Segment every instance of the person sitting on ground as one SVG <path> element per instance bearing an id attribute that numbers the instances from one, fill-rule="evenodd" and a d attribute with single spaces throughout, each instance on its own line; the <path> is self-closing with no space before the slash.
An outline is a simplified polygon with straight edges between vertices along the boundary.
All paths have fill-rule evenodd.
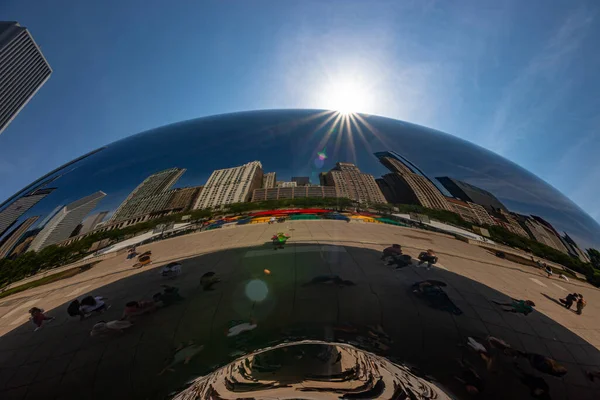
<path id="1" fill-rule="evenodd" d="M 121 320 L 130 320 L 133 318 L 149 313 L 156 311 L 157 307 L 156 303 L 152 301 L 131 301 L 126 304 L 124 312 Z"/>
<path id="2" fill-rule="evenodd" d="M 569 282 L 569 280 L 564 274 L 560 273 L 559 276 L 559 278 L 566 281 L 567 282 Z"/>
<path id="3" fill-rule="evenodd" d="M 179 289 L 175 287 L 164 285 L 164 289 L 162 293 L 156 293 L 153 297 L 153 301 L 157 307 L 167 307 L 171 305 L 184 299 L 183 297 L 179 295 Z"/>
<path id="4" fill-rule="evenodd" d="M 163 277 L 168 278 L 174 278 L 181 274 L 182 271 L 181 264 L 180 264 L 176 262 L 171 262 L 163 267 L 160 271 L 160 275 Z"/>
<path id="5" fill-rule="evenodd" d="M 131 322 L 123 320 L 115 320 L 111 321 L 100 321 L 95 324 L 92 329 L 90 333 L 92 337 L 101 335 L 105 334 L 116 333 L 123 333 L 125 328 L 126 329 L 134 325 Z"/>
<path id="6" fill-rule="evenodd" d="M 94 312 L 101 313 L 107 310 L 107 309 L 111 307 L 104 302 L 105 298 L 98 296 L 92 297 L 94 296 L 87 296 L 81 300 L 80 305 L 80 315 L 82 320 L 89 315 Z"/>
<path id="7" fill-rule="evenodd" d="M 391 265 L 396 264 L 396 269 L 401 268 L 410 265 L 412 262 L 412 258 L 408 255 L 404 255 L 401 248 L 400 244 L 393 244 L 392 246 L 388 247 L 383 250 L 381 259 L 386 261 L 386 265 Z"/>
<path id="8" fill-rule="evenodd" d="M 565 299 L 559 299 L 560 302 L 568 309 L 570 309 L 573 304 L 573 303 L 577 301 L 578 297 L 577 293 L 571 293 L 573 294 L 568 294 Z"/>
<path id="9" fill-rule="evenodd" d="M 214 290 L 213 285 L 217 284 L 216 283 L 220 282 L 220 279 L 216 276 L 215 272 L 210 271 L 202 275 L 200 282 L 201 286 L 202 286 L 204 291 L 207 291 Z"/>
<path id="10" fill-rule="evenodd" d="M 583 308 L 585 307 L 587 303 L 583 297 L 583 295 L 582 294 L 578 294 L 578 298 L 576 306 L 577 308 L 576 314 L 581 315 L 582 313 Z"/>
<path id="11" fill-rule="evenodd" d="M 44 310 L 36 307 L 34 307 L 29 310 L 29 314 L 31 315 L 31 320 L 36 327 L 34 331 L 40 330 L 44 321 L 51 321 L 55 319 L 54 317 L 48 316 L 44 314 Z"/>
<path id="12" fill-rule="evenodd" d="M 420 266 L 424 263 L 427 263 L 427 269 L 431 268 L 433 264 L 437 263 L 438 259 L 433 249 L 429 249 L 425 252 L 420 253 L 418 259 L 419 259 L 418 266 Z"/>
<path id="13" fill-rule="evenodd" d="M 436 309 L 449 312 L 455 315 L 460 315 L 464 312 L 458 308 L 444 291 L 442 287 L 446 287 L 446 283 L 434 280 L 427 280 L 413 284 L 411 288 L 414 293 L 420 296 L 428 302 L 430 306 Z"/>
<path id="14" fill-rule="evenodd" d="M 529 314 L 534 311 L 535 303 L 530 300 L 522 300 L 512 299 L 512 303 L 504 303 L 491 300 L 492 302 L 498 305 L 503 306 L 503 311 L 508 312 L 524 314 L 525 316 Z"/>

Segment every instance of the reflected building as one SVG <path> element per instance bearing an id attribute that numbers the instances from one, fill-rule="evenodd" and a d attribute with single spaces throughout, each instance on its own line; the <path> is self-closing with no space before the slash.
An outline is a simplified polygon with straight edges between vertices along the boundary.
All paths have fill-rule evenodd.
<path id="1" fill-rule="evenodd" d="M 25 106 L 28 102 L 50 77 L 52 70 L 50 66 L 28 30 L 17 22 L 11 21 L 0 21 L 0 67 L 2 82 L 0 93 L 0 134 Z"/>
<path id="2" fill-rule="evenodd" d="M 495 225 L 495 221 L 486 210 L 484 207 L 478 204 L 467 202 L 457 199 L 451 198 L 447 198 L 447 200 L 454 212 L 460 216 L 466 221 L 481 225 Z"/>
<path id="3" fill-rule="evenodd" d="M 193 209 L 203 209 L 217 207 L 228 204 L 250 201 L 254 190 L 259 189 L 262 184 L 263 178 L 262 164 L 258 161 L 252 161 L 241 166 L 217 170 L 213 171 L 203 189 Z"/>
<path id="4" fill-rule="evenodd" d="M 433 209 L 439 209 L 449 211 L 453 211 L 452 207 L 446 200 L 446 198 L 424 173 L 408 160 L 396 153 L 387 151 L 385 152 L 378 152 L 374 154 L 384 166 L 392 172 L 381 177 L 385 183 L 386 191 L 393 201 L 391 203 L 410 204 L 414 204 Z M 379 186 L 384 186 L 383 181 Z"/>
<path id="5" fill-rule="evenodd" d="M 0 212 L 0 236 L 6 232 L 17 220 L 21 216 L 56 189 L 52 188 L 49 188 L 47 189 L 39 189 L 31 193 L 21 197 L 14 201 L 1 211 Z"/>
<path id="6" fill-rule="evenodd" d="M 179 188 L 174 191 L 168 204 L 167 205 L 167 210 L 171 212 L 184 212 L 190 210 L 193 206 L 198 198 L 203 189 L 203 186 L 197 186 L 195 187 Z"/>
<path id="7" fill-rule="evenodd" d="M 501 210 L 508 211 L 508 209 L 490 192 L 462 181 L 448 177 L 437 177 L 436 179 L 448 190 L 451 195 L 459 199 L 464 201 L 481 205 L 490 212 L 501 209 Z"/>
<path id="8" fill-rule="evenodd" d="M 288 188 L 297 187 L 297 183 L 292 181 L 278 181 L 276 186 L 280 188 Z"/>
<path id="9" fill-rule="evenodd" d="M 81 229 L 79 230 L 78 234 L 85 234 L 92 230 L 101 222 L 102 222 L 108 213 L 108 211 L 103 211 L 89 216 L 84 219 L 81 225 Z"/>
<path id="10" fill-rule="evenodd" d="M 177 168 L 172 168 L 152 174 L 136 187 L 121 204 L 110 219 L 111 223 L 123 221 L 165 209 L 170 200 L 174 192 L 171 188 L 185 172 L 185 169 Z"/>
<path id="11" fill-rule="evenodd" d="M 68 239 L 71 234 L 77 226 L 90 211 L 94 209 L 97 205 L 106 195 L 103 191 L 99 191 L 69 204 L 64 207 L 49 221 L 32 242 L 29 251 L 39 251 L 46 247 Z"/>
<path id="12" fill-rule="evenodd" d="M 327 186 L 315 185 L 313 186 L 289 187 L 279 187 L 267 189 L 257 189 L 253 191 L 252 202 L 260 201 L 275 200 L 301 198 L 334 198 L 339 197 L 335 186 Z"/>
<path id="13" fill-rule="evenodd" d="M 338 162 L 335 167 L 325 174 L 322 179 L 327 186 L 334 186 L 339 196 L 353 200 L 365 204 L 386 203 L 386 200 L 375 180 L 372 174 L 362 173 L 358 167 L 352 163 Z"/>
<path id="14" fill-rule="evenodd" d="M 263 183 L 262 188 L 266 189 L 273 188 L 276 186 L 276 173 L 274 172 L 268 172 L 270 173 L 265 173 L 263 179 Z"/>
<path id="15" fill-rule="evenodd" d="M 495 224 L 500 226 L 512 233 L 516 234 L 525 238 L 531 238 L 527 231 L 524 229 L 525 221 L 528 220 L 528 217 L 509 212 L 502 209 L 500 209 L 493 213 L 492 213 Z"/>
<path id="16" fill-rule="evenodd" d="M 7 257 L 11 252 L 23 235 L 34 223 L 38 220 L 39 216 L 35 216 L 28 218 L 24 221 L 8 235 L 5 238 L 0 244 L 0 259 Z"/>
<path id="17" fill-rule="evenodd" d="M 581 262 L 589 263 L 590 259 L 587 253 L 581 250 L 575 241 L 565 232 L 561 239 L 563 243 L 567 249 L 569 254 L 573 257 L 580 259 Z"/>
<path id="18" fill-rule="evenodd" d="M 568 253 L 567 247 L 563 243 L 559 235 L 550 223 L 538 216 L 533 215 L 526 220 L 525 224 L 535 239 L 537 241 L 564 253 Z"/>

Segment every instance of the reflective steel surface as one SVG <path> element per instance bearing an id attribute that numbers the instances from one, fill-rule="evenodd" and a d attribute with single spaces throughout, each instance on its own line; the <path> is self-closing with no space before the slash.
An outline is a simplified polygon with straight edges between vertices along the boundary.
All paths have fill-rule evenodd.
<path id="1" fill-rule="evenodd" d="M 599 271 L 593 266 L 600 241 L 600 226 L 565 196 L 525 170 L 495 154 L 444 133 L 382 117 L 314 110 L 269 110 L 213 116 L 154 129 L 105 146 L 47 174 L 3 203 L 0 212 L 0 398 L 189 399 L 420 399 L 486 398 L 493 399 L 600 399 L 600 372 Z"/>

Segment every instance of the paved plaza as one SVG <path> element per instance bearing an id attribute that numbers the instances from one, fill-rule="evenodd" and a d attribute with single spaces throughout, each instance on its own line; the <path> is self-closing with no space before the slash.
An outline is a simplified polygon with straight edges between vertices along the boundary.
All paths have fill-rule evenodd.
<path id="1" fill-rule="evenodd" d="M 451 389 L 460 391 L 451 377 L 468 336 L 483 338 L 490 335 L 503 339 L 518 350 L 550 356 L 569 369 L 565 378 L 545 377 L 554 398 L 589 399 L 600 398 L 600 383 L 585 378 L 585 370 L 600 370 L 600 291 L 583 282 L 549 279 L 538 270 L 495 257 L 489 251 L 445 235 L 389 225 L 318 220 L 241 226 L 197 233 L 149 244 L 137 250 L 152 250 L 153 265 L 133 270 L 134 261 L 119 257 L 102 261 L 86 272 L 58 282 L 31 289 L 0 300 L 0 399 L 82 399 L 161 398 L 191 380 L 253 348 L 263 347 L 287 335 L 312 337 L 322 340 L 336 340 L 339 325 L 381 326 L 393 340 L 388 356 L 423 369 Z M 120 318 L 126 301 L 149 299 L 166 284 L 177 286 L 186 300 L 135 320 L 134 326 L 122 333 L 106 337 L 89 337 L 90 328 L 100 319 L 111 320 Z M 410 289 L 412 283 L 432 278 L 447 283 L 445 291 L 464 314 L 455 315 L 431 308 L 415 297 Z M 383 264 L 379 257 L 383 248 L 397 242 L 414 258 L 425 249 L 434 248 L 440 259 L 438 266 L 429 269 L 413 266 L 396 270 Z M 112 307 L 101 316 L 80 320 L 66 316 L 68 302 L 89 294 L 105 296 Z M 494 393 L 528 399 L 528 389 L 500 368 L 487 378 L 486 398 L 495 398 Z M 178 345 L 193 342 L 205 347 L 189 364 L 173 366 L 175 371 L 159 374 Z M 527 316 L 503 312 L 493 301 L 509 301 L 509 297 L 534 300 L 537 311 Z M 588 304 L 581 316 L 557 304 L 569 292 L 583 293 Z M 42 307 L 56 319 L 35 333 L 26 311 L 33 306 Z M 174 280 L 164 281 L 157 268 L 174 259 L 181 262 L 184 272 Z M 355 286 L 304 285 L 318 275 L 338 275 Z M 229 339 L 225 334 L 234 323 L 254 321 L 259 327 L 248 334 Z M 273 250 L 269 238 L 279 230 L 292 235 L 285 249 Z M 211 270 L 222 280 L 210 291 L 202 291 L 200 277 Z"/>

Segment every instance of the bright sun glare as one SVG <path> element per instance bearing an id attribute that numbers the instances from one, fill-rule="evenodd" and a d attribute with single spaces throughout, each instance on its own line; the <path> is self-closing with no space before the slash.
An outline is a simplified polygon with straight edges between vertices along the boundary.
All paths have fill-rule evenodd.
<path id="1" fill-rule="evenodd" d="M 332 82 L 329 88 L 325 92 L 325 96 L 326 108 L 335 110 L 345 115 L 358 112 L 367 112 L 367 108 L 370 108 L 368 92 L 364 88 L 355 81 L 347 80 L 346 81 Z"/>

